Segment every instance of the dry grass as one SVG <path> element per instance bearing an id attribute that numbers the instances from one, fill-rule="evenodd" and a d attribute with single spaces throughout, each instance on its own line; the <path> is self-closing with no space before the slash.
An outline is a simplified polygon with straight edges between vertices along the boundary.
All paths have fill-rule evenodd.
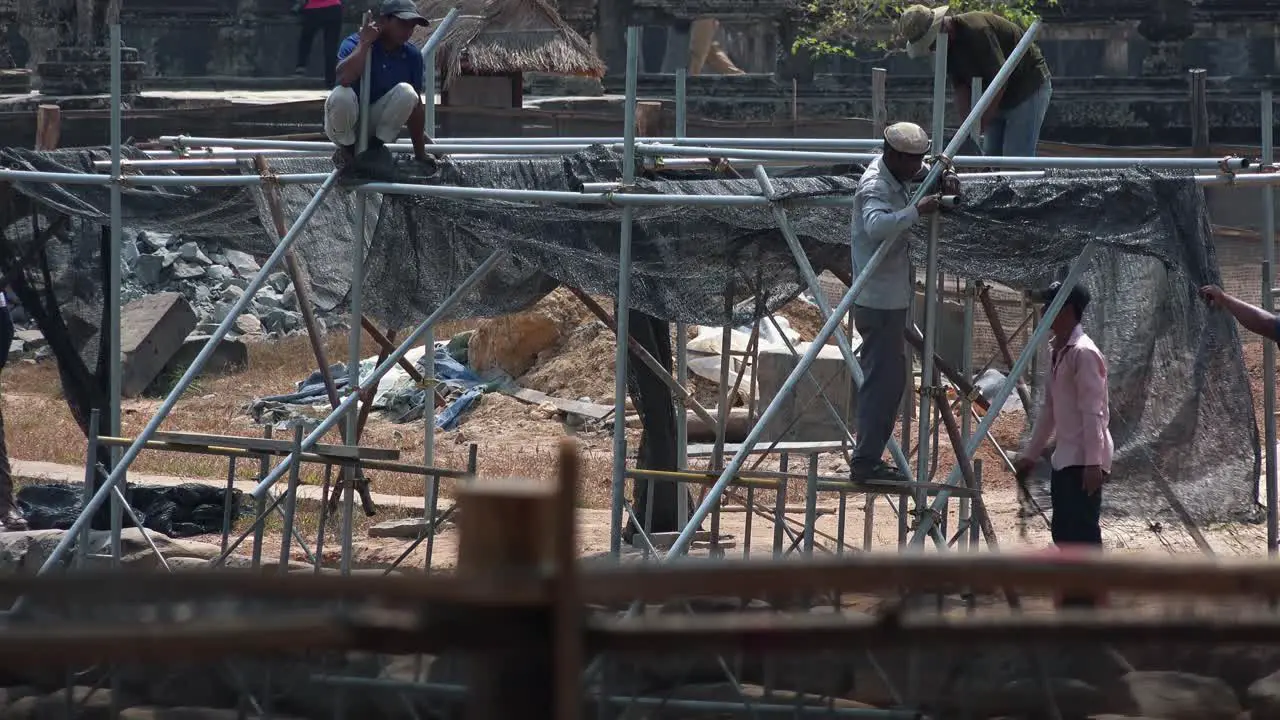
<path id="1" fill-rule="evenodd" d="M 179 402 L 161 430 L 255 437 L 263 435 L 244 410 L 257 397 L 287 392 L 317 366 L 306 337 L 292 337 L 275 342 L 251 344 L 249 366 L 237 374 L 199 379 Z M 65 404 L 55 366 L 48 362 L 37 365 L 17 363 L 0 375 L 0 391 L 11 457 L 83 466 L 86 442 Z M 537 479 L 554 477 L 556 445 L 566 432 L 557 426 L 542 429 L 538 434 L 493 432 L 471 438 L 465 423 L 460 431 L 436 433 L 436 467 L 466 468 L 469 442 L 479 443 L 479 471 L 487 476 L 507 476 Z M 137 473 L 204 479 L 224 483 L 229 467 L 227 459 L 181 453 L 143 452 L 133 466 Z M 362 440 L 365 445 L 400 449 L 403 462 L 422 462 L 425 432 L 422 423 L 394 425 L 372 414 Z M 593 507 L 608 503 L 607 479 L 610 465 L 606 441 L 585 442 L 582 505 Z M 376 493 L 420 497 L 425 493 L 422 476 L 372 471 L 367 473 Z M 153 416 L 161 401 L 152 397 L 124 401 L 122 423 L 124 436 L 135 437 Z M 347 359 L 347 334 L 337 332 L 325 338 L 326 350 L 331 363 Z M 303 468 L 302 484 L 319 485 L 323 482 L 323 467 L 310 465 Z M 258 477 L 258 467 L 242 461 L 236 464 L 236 479 L 250 481 Z M 444 326 L 436 333 L 439 339 L 466 328 L 462 325 Z M 367 355 L 376 347 L 366 332 L 361 351 Z M 341 443 L 337 430 L 324 437 L 324 442 Z M 447 497 L 453 489 L 446 481 L 441 490 Z"/>

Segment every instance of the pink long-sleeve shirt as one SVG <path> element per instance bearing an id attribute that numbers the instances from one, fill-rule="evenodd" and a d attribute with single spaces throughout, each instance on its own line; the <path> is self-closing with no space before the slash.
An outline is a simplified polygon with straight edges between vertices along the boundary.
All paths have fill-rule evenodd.
<path id="1" fill-rule="evenodd" d="M 1053 467 L 1058 470 L 1075 466 L 1098 466 L 1105 472 L 1110 473 L 1114 447 L 1109 428 L 1108 372 L 1106 358 L 1078 324 L 1067 340 L 1061 344 L 1054 342 L 1051 373 L 1042 409 L 1025 456 L 1033 459 L 1041 455 L 1052 437 L 1056 434 L 1057 444 L 1051 459 Z"/>

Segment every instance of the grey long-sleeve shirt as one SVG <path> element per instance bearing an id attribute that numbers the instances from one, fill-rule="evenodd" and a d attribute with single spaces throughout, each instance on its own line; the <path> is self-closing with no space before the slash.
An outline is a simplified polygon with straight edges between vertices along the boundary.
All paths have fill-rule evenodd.
<path id="1" fill-rule="evenodd" d="M 861 176 L 853 203 L 851 248 L 854 277 L 859 276 L 881 244 L 906 232 L 920 217 L 905 186 L 894 177 L 881 159 L 876 159 Z M 859 306 L 876 309 L 896 310 L 909 308 L 914 285 L 911 275 L 908 241 L 905 237 L 895 244 L 867 281 L 856 302 Z"/>

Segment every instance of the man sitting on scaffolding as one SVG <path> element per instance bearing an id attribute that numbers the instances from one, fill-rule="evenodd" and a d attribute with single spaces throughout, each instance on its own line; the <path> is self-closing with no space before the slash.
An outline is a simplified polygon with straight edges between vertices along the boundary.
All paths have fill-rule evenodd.
<path id="1" fill-rule="evenodd" d="M 898 34 L 907 42 L 908 56 L 915 58 L 926 57 L 935 50 L 939 32 L 947 33 L 947 74 L 951 80 L 958 117 L 968 117 L 971 107 L 973 78 L 981 78 L 985 88 L 990 85 L 1010 54 L 1022 39 L 1024 31 L 1014 23 L 993 13 L 980 11 L 952 14 L 946 5 L 931 9 L 922 5 L 912 5 L 903 11 L 897 25 Z M 1052 94 L 1050 74 L 1041 51 L 1033 44 L 996 95 L 980 122 L 982 153 L 987 156 L 1034 157 L 1041 129 Z"/>
<path id="2" fill-rule="evenodd" d="M 909 481 L 904 472 L 883 461 L 883 455 L 895 427 L 899 406 L 908 378 L 909 362 L 905 334 L 914 286 L 907 240 L 898 238 L 923 216 L 938 211 L 940 197 L 930 194 L 911 206 L 908 184 L 920 174 L 932 143 L 924 130 L 916 124 L 903 122 L 889 126 L 884 132 L 884 152 L 861 176 L 853 205 L 852 254 L 854 278 L 859 276 L 877 251 L 887 242 L 894 243 L 888 253 L 867 279 L 853 309 L 855 326 L 862 339 L 859 361 L 865 378 L 857 394 L 857 446 L 850 474 L 855 481 L 881 480 Z M 943 179 L 943 188 L 949 192 L 958 192 L 958 178 L 949 172 Z"/>
<path id="3" fill-rule="evenodd" d="M 412 0 L 383 0 L 378 18 L 369 22 L 343 42 L 338 52 L 337 78 L 338 86 L 332 90 L 325 103 L 325 133 L 339 147 L 334 157 L 335 166 L 345 167 L 354 161 L 359 129 L 360 94 L 366 91 L 360 84 L 366 60 L 370 58 L 370 73 L 368 128 L 370 133 L 368 159 L 390 162 L 384 144 L 393 143 L 407 124 L 416 160 L 427 162 L 426 110 L 423 103 L 424 59 L 420 49 L 408 41 L 417 27 L 429 25 L 429 21 L 418 12 Z"/>

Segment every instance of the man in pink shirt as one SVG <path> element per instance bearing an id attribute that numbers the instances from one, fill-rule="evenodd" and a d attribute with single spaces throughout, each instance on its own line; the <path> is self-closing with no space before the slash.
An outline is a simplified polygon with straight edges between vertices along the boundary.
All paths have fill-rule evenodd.
<path id="1" fill-rule="evenodd" d="M 1108 371 L 1106 359 L 1080 325 L 1090 299 L 1087 289 L 1077 286 L 1068 293 L 1065 303 L 1051 326 L 1051 368 L 1042 406 L 1029 443 L 1015 463 L 1019 475 L 1028 473 L 1056 435 L 1056 444 L 1051 457 L 1052 471 L 1050 484 L 1052 507 L 1051 533 L 1055 545 L 1101 548 L 1100 516 L 1102 489 L 1110 474 L 1114 445 L 1109 429 Z M 1062 289 L 1061 283 L 1054 283 L 1038 298 L 1047 306 Z"/>

